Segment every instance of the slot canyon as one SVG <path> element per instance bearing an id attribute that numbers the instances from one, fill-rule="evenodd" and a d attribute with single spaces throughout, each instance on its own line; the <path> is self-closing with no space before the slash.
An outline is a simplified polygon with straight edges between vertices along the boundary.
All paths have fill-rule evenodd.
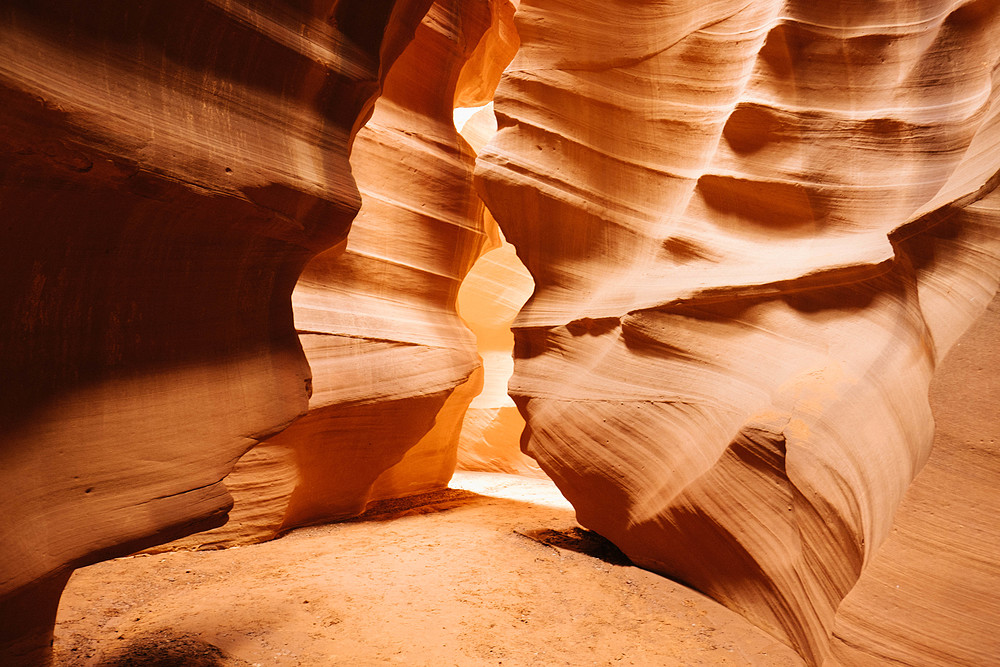
<path id="1" fill-rule="evenodd" d="M 1000 664 L 1000 380 L 1000 0 L 604 0 L 8 0 L 0 5 L 0 427 L 0 665 L 979 665 Z"/>

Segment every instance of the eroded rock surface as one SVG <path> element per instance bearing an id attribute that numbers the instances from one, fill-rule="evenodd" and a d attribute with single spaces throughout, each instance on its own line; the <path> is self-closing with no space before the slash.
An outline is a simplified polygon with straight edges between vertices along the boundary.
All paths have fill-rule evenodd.
<path id="1" fill-rule="evenodd" d="M 510 328 L 520 308 L 534 290 L 531 278 L 517 258 L 513 247 L 503 239 L 501 245 L 484 254 L 472 269 L 461 287 L 458 304 L 461 316 L 476 335 L 478 349 L 484 365 L 483 391 L 470 403 L 462 428 L 458 454 L 458 468 L 464 470 L 511 473 L 532 476 L 544 476 L 536 462 L 520 451 L 520 436 L 526 423 L 506 390 L 513 368 L 514 338 Z"/>
<path id="2" fill-rule="evenodd" d="M 996 594 L 998 571 L 997 546 L 1000 529 L 1000 496 L 997 492 L 997 480 L 1000 476 L 1000 426 L 995 407 L 1000 401 L 1000 386 L 996 381 L 996 370 L 1000 364 L 1000 297 L 996 297 L 987 312 L 955 345 L 934 375 L 930 394 L 936 425 L 934 448 L 928 461 L 907 492 L 895 518 L 891 533 L 840 607 L 834 624 L 834 664 L 870 667 L 888 664 L 951 666 L 991 665 L 1000 653 L 1000 599 Z"/>
<path id="3" fill-rule="evenodd" d="M 1000 160 L 997 70 L 1000 22 L 994 1 L 859 4 L 795 2 L 683 2 L 578 4 L 525 0 L 516 15 L 522 47 L 496 93 L 500 132 L 479 157 L 479 186 L 486 202 L 534 278 L 537 289 L 515 323 L 515 371 L 510 390 L 527 421 L 526 447 L 576 507 L 581 522 L 616 542 L 636 563 L 683 580 L 732 607 L 818 663 L 828 658 L 836 611 L 888 534 L 897 505 L 930 453 L 933 424 L 926 394 L 937 361 L 993 297 L 1000 272 L 995 188 Z"/>
<path id="4" fill-rule="evenodd" d="M 0 12 L 0 242 L 5 251 L 0 294 L 0 424 L 3 432 L 0 543 L 0 663 L 43 662 L 61 585 L 73 568 L 222 523 L 232 500 L 221 482 L 241 454 L 306 411 L 310 373 L 294 331 L 289 295 L 307 259 L 344 239 L 361 202 L 348 165 L 349 144 L 371 110 L 384 71 L 411 38 L 430 2 L 227 3 L 195 0 L 176 2 L 32 2 L 6 2 Z"/>
<path id="5" fill-rule="evenodd" d="M 994 609 L 986 597 L 995 577 L 988 519 L 953 512 L 972 527 L 968 542 L 918 513 L 955 488 L 972 504 L 990 500 L 992 453 L 962 458 L 950 450 L 905 494 L 929 455 L 933 428 L 926 391 L 938 362 L 995 294 L 1000 270 L 998 219 L 1000 6 L 993 0 L 868 3 L 525 0 L 517 17 L 523 47 L 501 86 L 497 107 L 502 129 L 480 160 L 479 187 L 537 286 L 517 321 L 514 399 L 527 423 L 523 444 L 575 505 L 580 521 L 615 541 L 635 562 L 704 590 L 795 648 L 811 662 L 904 660 L 974 665 L 989 657 L 993 614 L 949 632 L 968 612 Z M 408 1 L 95 3 L 8 1 L 0 14 L 0 244 L 7 252 L 0 294 L 0 426 L 3 430 L 0 538 L 0 662 L 42 662 L 60 590 L 72 568 L 218 525 L 237 496 L 232 524 L 188 545 L 264 539 L 289 526 L 357 515 L 370 500 L 438 488 L 452 474 L 464 411 L 481 381 L 475 343 L 454 310 L 459 283 L 492 239 L 470 184 L 474 152 L 454 131 L 451 108 L 485 103 L 513 42 L 507 1 Z M 466 436 L 488 445 L 490 428 L 509 436 L 520 424 L 494 390 Z M 480 351 L 501 353 L 506 313 L 467 310 L 482 332 Z M 976 582 L 949 607 L 935 557 L 960 564 Z M 889 605 L 931 610 L 917 638 L 896 623 L 870 620 Z M 500 295 L 515 282 L 484 263 L 480 294 Z"/>
<path id="6" fill-rule="evenodd" d="M 226 481 L 236 500 L 229 524 L 218 530 L 196 535 L 174 546 L 224 545 L 265 540 L 294 526 L 357 516 L 374 500 L 415 494 L 445 487 L 455 468 L 458 439 L 466 408 L 482 387 L 482 374 L 474 337 L 455 313 L 458 286 L 482 251 L 492 243 L 481 202 L 471 186 L 475 153 L 456 131 L 452 116 L 456 100 L 486 101 L 475 96 L 490 93 L 517 44 L 503 34 L 511 29 L 513 10 L 507 1 L 449 1 L 435 2 L 389 74 L 371 119 L 358 134 L 350 159 L 363 202 L 346 244 L 318 255 L 305 267 L 293 294 L 295 324 L 314 375 L 308 414 L 243 458 Z"/>

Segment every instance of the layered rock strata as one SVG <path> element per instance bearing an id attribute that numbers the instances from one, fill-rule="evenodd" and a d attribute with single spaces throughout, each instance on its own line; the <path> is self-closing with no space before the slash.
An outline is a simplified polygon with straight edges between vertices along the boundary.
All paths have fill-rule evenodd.
<path id="1" fill-rule="evenodd" d="M 482 388 L 482 374 L 474 337 L 455 313 L 459 284 L 484 249 L 497 242 L 488 232 L 481 203 L 472 186 L 475 151 L 459 136 L 452 119 L 455 102 L 487 102 L 476 95 L 490 95 L 517 44 L 510 37 L 513 9 L 506 0 L 441 0 L 433 5 L 389 73 L 371 119 L 358 134 L 350 159 L 363 202 L 346 244 L 318 255 L 305 267 L 292 295 L 295 325 L 314 375 L 308 414 L 246 455 L 225 481 L 237 501 L 227 526 L 197 535 L 170 547 L 217 546 L 265 540 L 290 527 L 351 517 L 362 513 L 369 502 L 445 488 L 455 468 L 459 433 L 467 405 Z"/>
<path id="2" fill-rule="evenodd" d="M 998 217 L 992 192 L 998 182 L 1000 9 L 994 2 L 849 3 L 757 2 L 574 3 L 524 0 L 516 16 L 522 47 L 496 93 L 500 132 L 480 156 L 478 182 L 484 199 L 534 278 L 536 291 L 515 322 L 515 370 L 510 390 L 527 422 L 523 444 L 576 507 L 580 522 L 611 539 L 636 562 L 705 591 L 799 650 L 813 664 L 828 658 L 836 611 L 890 530 L 897 505 L 929 454 L 934 429 L 926 394 L 935 366 L 960 333 L 983 311 L 998 286 Z"/>
<path id="3" fill-rule="evenodd" d="M 484 254 L 469 273 L 459 292 L 459 313 L 476 336 L 478 350 L 483 362 L 483 390 L 470 404 L 462 426 L 458 452 L 458 467 L 463 470 L 507 473 L 545 477 L 535 461 L 520 451 L 520 436 L 526 423 L 507 392 L 508 381 L 512 373 L 514 338 L 510 328 L 520 308 L 534 290 L 531 278 L 517 258 L 513 247 L 503 239 L 500 246 Z"/>
<path id="4" fill-rule="evenodd" d="M 293 327 L 290 294 L 308 258 L 343 240 L 361 202 L 347 161 L 351 140 L 370 112 L 384 71 L 406 45 L 430 0 L 304 4 L 285 2 L 52 2 L 5 2 L 0 15 L 0 246 L 6 249 L 0 292 L 2 471 L 0 542 L 0 663 L 43 663 L 60 590 L 71 569 L 224 522 L 231 500 L 221 481 L 244 452 L 307 410 L 310 374 Z"/>

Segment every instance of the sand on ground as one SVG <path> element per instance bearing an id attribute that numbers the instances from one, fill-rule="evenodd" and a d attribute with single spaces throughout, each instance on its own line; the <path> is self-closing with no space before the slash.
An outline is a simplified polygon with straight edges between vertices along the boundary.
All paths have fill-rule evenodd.
<path id="1" fill-rule="evenodd" d="M 57 666 L 182 666 L 403 665 L 411 666 L 524 665 L 763 665 L 780 667 L 804 664 L 793 651 L 731 611 L 679 583 L 631 566 L 612 545 L 576 525 L 574 512 L 550 481 L 490 473 L 457 473 L 450 490 L 378 505 L 357 521 L 298 529 L 270 542 L 218 551 L 177 552 L 121 558 L 76 571 L 66 590 L 58 613 L 54 647 Z"/>

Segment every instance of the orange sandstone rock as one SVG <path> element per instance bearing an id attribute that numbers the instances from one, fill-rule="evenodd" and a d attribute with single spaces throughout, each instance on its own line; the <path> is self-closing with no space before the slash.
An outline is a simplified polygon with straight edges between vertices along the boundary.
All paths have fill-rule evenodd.
<path id="1" fill-rule="evenodd" d="M 526 419 L 525 446 L 573 503 L 583 524 L 606 536 L 644 567 L 679 578 L 735 609 L 820 664 L 830 655 L 836 611 L 886 537 L 906 489 L 929 456 L 933 427 L 926 391 L 936 365 L 956 337 L 981 313 L 998 287 L 998 216 L 992 199 L 1000 163 L 997 64 L 1000 54 L 998 4 L 989 2 L 884 3 L 870 6 L 800 2 L 672 2 L 582 4 L 524 0 L 516 16 L 523 47 L 502 80 L 495 102 L 501 130 L 479 156 L 478 183 L 484 199 L 534 278 L 536 291 L 515 322 L 515 369 L 510 391 Z"/>
<path id="2" fill-rule="evenodd" d="M 497 230 L 499 245 L 483 255 L 476 263 L 463 282 L 458 297 L 459 314 L 476 336 L 478 349 L 484 365 L 483 390 L 471 403 L 463 423 L 458 454 L 458 467 L 464 470 L 513 473 L 531 476 L 544 476 L 535 461 L 520 451 L 520 437 L 526 423 L 507 392 L 507 384 L 512 372 L 514 339 L 511 326 L 518 312 L 533 291 L 533 280 L 516 255 L 516 251 Z M 469 116 L 461 126 L 461 133 L 477 151 L 481 150 L 498 130 L 491 102 Z M 496 229 L 496 222 L 486 210 L 486 225 Z"/>
<path id="3" fill-rule="evenodd" d="M 318 255 L 304 269 L 292 296 L 296 327 L 314 375 L 308 414 L 243 458 L 225 482 L 237 500 L 228 525 L 170 546 L 215 546 L 270 539 L 280 531 L 305 524 L 342 519 L 362 514 L 369 502 L 445 488 L 455 468 L 458 439 L 466 407 L 483 385 L 474 337 L 455 313 L 459 284 L 490 240 L 481 202 L 471 186 L 475 153 L 457 132 L 452 117 L 456 99 L 472 99 L 484 85 L 469 67 L 495 70 L 495 80 L 511 54 L 497 56 L 499 32 L 510 27 L 511 13 L 508 2 L 450 0 L 435 2 L 386 79 L 383 94 L 354 145 L 350 160 L 363 204 L 346 244 Z M 275 478 L 283 480 L 280 490 L 259 494 Z"/>
<path id="4" fill-rule="evenodd" d="M 351 140 L 369 113 L 384 71 L 410 38 L 430 1 L 295 3 L 146 2 L 43 2 L 7 2 L 0 11 L 0 242 L 5 251 L 0 293 L 0 424 L 4 433 L 0 525 L 0 663 L 44 662 L 58 595 L 71 569 L 225 522 L 231 499 L 221 481 L 242 454 L 307 410 L 309 370 L 295 334 L 289 295 L 307 259 L 344 239 L 361 202 L 347 163 Z"/>
<path id="5" fill-rule="evenodd" d="M 517 258 L 513 247 L 503 239 L 501 246 L 484 254 L 471 270 L 459 292 L 459 313 L 476 335 L 478 348 L 484 367 L 483 391 L 473 400 L 465 416 L 458 453 L 458 467 L 464 470 L 513 473 L 534 476 L 544 476 L 535 461 L 520 451 L 520 439 L 525 423 L 507 391 L 507 384 L 513 370 L 513 354 L 514 338 L 510 328 L 520 308 L 534 290 L 531 278 Z"/>
<path id="6" fill-rule="evenodd" d="M 480 154 L 478 186 L 536 286 L 515 323 L 513 398 L 526 422 L 523 445 L 575 505 L 580 521 L 615 541 L 635 562 L 698 587 L 792 645 L 810 662 L 902 660 L 973 664 L 990 658 L 988 618 L 946 631 L 963 614 L 992 608 L 984 598 L 995 576 L 989 521 L 973 515 L 970 541 L 950 535 L 943 511 L 922 523 L 919 511 L 956 487 L 973 506 L 992 497 L 988 447 L 978 466 L 950 444 L 907 495 L 907 488 L 928 459 L 933 428 L 926 392 L 937 363 L 994 296 L 1000 276 L 997 187 L 1000 162 L 1000 8 L 994 0 L 861 3 L 524 0 L 516 16 L 522 45 L 496 100 L 501 131 Z M 264 539 L 289 526 L 356 515 L 371 500 L 441 487 L 452 473 L 466 407 L 486 377 L 488 389 L 465 422 L 468 462 L 522 471 L 527 463 L 489 449 L 521 427 L 455 309 L 459 285 L 480 252 L 497 243 L 470 184 L 481 128 L 471 124 L 466 145 L 452 126 L 452 107 L 484 104 L 515 43 L 511 3 L 495 0 L 378 0 L 333 0 L 320 6 L 280 2 L 17 2 L 0 9 L 0 245 L 7 250 L 0 285 L 0 426 L 3 430 L 0 538 L 0 662 L 44 662 L 58 596 L 72 568 L 219 525 L 236 496 L 232 524 L 187 544 Z M 515 304 L 510 247 L 501 247 L 473 270 L 463 314 L 478 331 L 480 352 L 500 359 Z M 977 584 L 946 607 L 947 586 L 932 570 L 942 561 L 965 567 Z M 916 639 L 891 619 L 872 622 L 888 601 L 894 609 L 930 609 Z M 894 577 L 920 583 L 912 593 L 886 587 Z"/>

